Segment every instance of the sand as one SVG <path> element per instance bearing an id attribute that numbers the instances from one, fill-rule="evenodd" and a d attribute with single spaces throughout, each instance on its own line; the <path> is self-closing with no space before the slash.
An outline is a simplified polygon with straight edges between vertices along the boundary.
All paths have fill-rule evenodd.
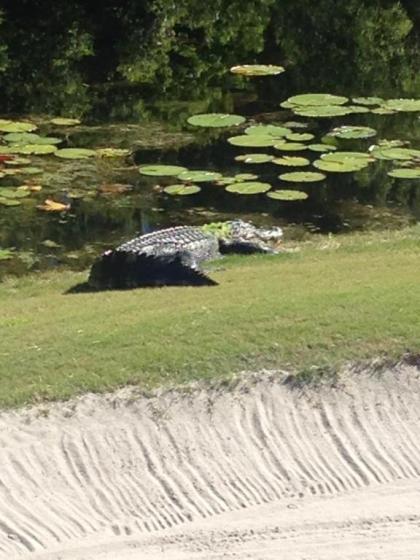
<path id="1" fill-rule="evenodd" d="M 271 372 L 241 376 L 235 384 L 161 391 L 147 397 L 131 387 L 108 395 L 88 395 L 71 401 L 0 414 L 0 559 L 69 560 L 177 560 L 250 559 L 257 560 L 420 559 L 420 368 L 403 364 L 387 368 L 372 365 L 364 369 L 348 368 L 340 373 L 338 381 L 303 387 L 296 386 L 285 373 Z"/>

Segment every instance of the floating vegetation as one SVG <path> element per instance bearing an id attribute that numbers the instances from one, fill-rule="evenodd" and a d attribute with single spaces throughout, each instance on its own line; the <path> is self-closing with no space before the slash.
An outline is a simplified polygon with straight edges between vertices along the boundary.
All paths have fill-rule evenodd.
<path id="1" fill-rule="evenodd" d="M 306 147 L 310 150 L 316 152 L 324 153 L 337 150 L 337 147 L 333 145 L 321 144 L 311 144 Z"/>
<path id="2" fill-rule="evenodd" d="M 377 159 L 388 160 L 397 160 L 406 161 L 411 160 L 415 158 L 420 158 L 420 150 L 410 148 L 396 147 L 385 147 L 375 146 L 371 148 L 370 152 L 373 157 Z"/>
<path id="3" fill-rule="evenodd" d="M 253 174 L 249 173 L 240 173 L 235 175 L 235 181 L 240 181 L 238 182 L 245 181 L 250 181 L 254 180 L 258 178 L 258 175 Z"/>
<path id="4" fill-rule="evenodd" d="M 284 127 L 290 128 L 303 129 L 304 129 L 308 128 L 309 124 L 310 123 L 295 121 L 288 121 L 284 123 Z"/>
<path id="5" fill-rule="evenodd" d="M 1 249 L 0 247 L 0 261 L 3 261 L 8 260 L 14 257 L 13 251 L 9 249 Z"/>
<path id="6" fill-rule="evenodd" d="M 250 154 L 240 155 L 235 157 L 235 161 L 237 161 L 249 164 L 261 164 L 269 162 L 273 160 L 274 156 L 266 154 L 260 153 L 252 153 L 254 154 Z"/>
<path id="7" fill-rule="evenodd" d="M 274 146 L 275 149 L 282 151 L 299 151 L 306 150 L 307 146 L 304 144 L 296 142 L 284 142 L 280 143 L 276 143 Z"/>
<path id="8" fill-rule="evenodd" d="M 288 190 L 276 190 L 268 192 L 266 195 L 270 198 L 277 200 L 286 201 L 295 201 L 304 200 L 308 198 L 308 194 L 302 191 L 296 190 Z"/>
<path id="9" fill-rule="evenodd" d="M 21 202 L 19 200 L 3 197 L 0 194 L 0 205 L 8 207 L 13 207 L 22 205 L 21 204 Z"/>
<path id="10" fill-rule="evenodd" d="M 59 144 L 63 140 L 55 137 L 42 137 L 35 133 L 17 132 L 15 133 L 10 133 L 5 135 L 4 138 L 7 142 L 14 144 L 46 144 L 50 145 Z"/>
<path id="11" fill-rule="evenodd" d="M 259 182 L 254 182 L 248 181 L 250 182 L 241 182 L 232 184 L 227 186 L 225 190 L 232 193 L 249 195 L 256 194 L 264 193 L 270 190 L 271 186 L 269 183 Z"/>
<path id="12" fill-rule="evenodd" d="M 382 105 L 383 108 L 388 109 L 395 111 L 402 112 L 415 112 L 420 111 L 420 99 L 391 99 L 383 102 Z"/>
<path id="13" fill-rule="evenodd" d="M 98 187 L 98 191 L 103 194 L 122 194 L 129 191 L 133 189 L 133 185 L 128 184 L 114 183 L 103 183 Z"/>
<path id="14" fill-rule="evenodd" d="M 37 205 L 37 209 L 48 212 L 61 212 L 66 211 L 70 209 L 70 204 L 67 203 L 57 202 L 51 199 L 46 199 L 43 204 Z"/>
<path id="15" fill-rule="evenodd" d="M 329 132 L 329 135 L 335 137 L 342 139 L 364 139 L 372 137 L 376 135 L 377 133 L 375 129 L 365 126 L 341 126 L 335 128 Z"/>
<path id="16" fill-rule="evenodd" d="M 402 179 L 420 179 L 420 168 L 397 168 L 387 172 L 390 177 Z"/>
<path id="17" fill-rule="evenodd" d="M 27 166 L 22 169 L 18 169 L 14 170 L 13 171 L 23 175 L 32 175 L 41 174 L 45 171 L 42 168 L 36 167 Z"/>
<path id="18" fill-rule="evenodd" d="M 60 149 L 53 153 L 55 156 L 60 158 L 67 159 L 86 159 L 92 157 L 96 155 L 96 151 L 91 149 L 81 148 L 63 148 L 65 149 Z"/>
<path id="19" fill-rule="evenodd" d="M 30 195 L 30 193 L 24 190 L 14 187 L 0 187 L 0 196 L 3 198 L 13 199 L 17 199 L 24 198 Z"/>
<path id="20" fill-rule="evenodd" d="M 348 97 L 334 95 L 325 93 L 311 93 L 307 94 L 302 94 L 291 97 L 287 99 L 287 102 L 295 106 L 307 106 L 314 107 L 339 105 L 343 105 L 348 101 Z"/>
<path id="21" fill-rule="evenodd" d="M 199 170 L 191 171 L 185 170 L 177 175 L 177 178 L 182 181 L 193 182 L 211 182 L 219 180 L 223 177 L 221 173 L 217 172 L 207 171 L 203 170 Z"/>
<path id="22" fill-rule="evenodd" d="M 187 121 L 190 125 L 202 127 L 216 128 L 225 127 L 230 127 L 239 125 L 245 122 L 245 118 L 239 115 L 219 113 L 210 113 L 206 114 L 200 114 L 189 117 Z"/>
<path id="23" fill-rule="evenodd" d="M 253 135 L 272 136 L 276 138 L 280 138 L 285 136 L 291 133 L 290 129 L 284 126 L 258 124 L 260 125 L 251 125 L 245 129 L 245 133 L 249 135 Z"/>
<path id="24" fill-rule="evenodd" d="M 363 106 L 351 105 L 347 105 L 346 108 L 349 111 L 354 114 L 365 114 L 370 112 L 370 109 L 367 107 Z"/>
<path id="25" fill-rule="evenodd" d="M 131 151 L 127 149 L 115 148 L 110 147 L 108 148 L 97 148 L 96 151 L 97 156 L 103 158 L 118 158 L 125 157 L 129 155 L 130 155 Z"/>
<path id="26" fill-rule="evenodd" d="M 371 113 L 381 115 L 392 115 L 396 113 L 398 111 L 389 108 L 383 107 L 379 107 L 371 110 Z"/>
<path id="27" fill-rule="evenodd" d="M 369 96 L 371 97 L 358 97 L 352 98 L 352 101 L 357 104 L 369 106 L 377 105 L 381 105 L 384 101 L 383 98 L 379 97 Z"/>
<path id="28" fill-rule="evenodd" d="M 371 156 L 369 153 L 361 152 L 339 151 L 335 151 L 337 152 L 325 154 L 321 156 L 321 159 L 325 161 L 344 161 L 349 159 L 353 160 L 355 159 L 360 160 L 366 163 L 373 161 Z"/>
<path id="29" fill-rule="evenodd" d="M 16 156 L 4 156 L 7 158 L 4 162 L 6 166 L 23 166 L 28 165 L 32 162 L 29 158 L 25 158 Z"/>
<path id="30" fill-rule="evenodd" d="M 301 142 L 310 141 L 314 139 L 315 137 L 313 134 L 309 133 L 303 133 L 291 132 L 286 135 L 286 139 L 293 142 Z"/>
<path id="31" fill-rule="evenodd" d="M 196 185 L 175 184 L 166 187 L 162 190 L 166 193 L 172 195 L 178 195 L 183 196 L 190 195 L 198 193 L 202 189 Z"/>
<path id="32" fill-rule="evenodd" d="M 328 118 L 340 116 L 344 116 L 352 113 L 352 111 L 347 107 L 336 105 L 332 105 L 330 106 L 325 106 L 303 107 L 297 107 L 293 110 L 295 114 L 301 116 L 315 118 Z"/>
<path id="33" fill-rule="evenodd" d="M 13 145 L 8 148 L 15 153 L 26 155 L 48 155 L 57 152 L 57 145 L 41 144 L 17 144 Z"/>
<path id="34" fill-rule="evenodd" d="M 321 159 L 317 160 L 313 162 L 314 167 L 322 171 L 343 173 L 350 172 L 356 172 L 361 170 L 367 166 L 369 163 L 361 159 L 354 158 L 354 159 L 347 158 L 342 160 L 332 161 Z"/>
<path id="35" fill-rule="evenodd" d="M 187 168 L 181 166 L 169 165 L 163 165 L 157 164 L 155 165 L 144 165 L 140 166 L 139 171 L 140 174 L 150 176 L 176 176 L 183 172 L 187 171 Z"/>
<path id="36" fill-rule="evenodd" d="M 279 175 L 279 178 L 284 181 L 291 182 L 316 182 L 324 180 L 326 177 L 324 174 L 316 172 L 303 171 L 301 172 L 294 172 L 286 173 Z"/>
<path id="37" fill-rule="evenodd" d="M 37 129 L 36 125 L 32 123 L 21 121 L 15 121 L 0 119 L 0 132 L 15 133 L 22 132 L 31 132 Z"/>
<path id="38" fill-rule="evenodd" d="M 228 138 L 228 143 L 235 146 L 246 147 L 268 147 L 273 146 L 278 139 L 272 136 L 260 134 L 246 134 Z"/>
<path id="39" fill-rule="evenodd" d="M 284 156 L 282 157 L 273 159 L 272 163 L 279 165 L 286 166 L 299 167 L 308 166 L 311 162 L 307 159 L 302 157 L 292 156 Z"/>
<path id="40" fill-rule="evenodd" d="M 81 124 L 81 122 L 79 119 L 73 118 L 59 117 L 58 117 L 51 119 L 49 122 L 57 126 L 75 126 Z"/>
<path id="41" fill-rule="evenodd" d="M 254 65 L 247 64 L 243 65 L 239 65 L 229 68 L 231 73 L 251 77 L 277 75 L 284 72 L 285 68 L 281 66 L 271 65 Z"/>

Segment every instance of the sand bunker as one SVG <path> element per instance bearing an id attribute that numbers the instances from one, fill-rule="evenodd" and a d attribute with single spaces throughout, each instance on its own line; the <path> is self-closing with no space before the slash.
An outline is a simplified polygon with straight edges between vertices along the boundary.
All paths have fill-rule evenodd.
<path id="1" fill-rule="evenodd" d="M 170 391 L 147 398 L 130 389 L 106 396 L 89 395 L 67 403 L 0 415 L 0 559 L 27 558 L 39 560 L 206 560 L 224 558 L 263 560 L 418 559 L 420 555 L 420 369 L 403 364 L 389 370 L 344 371 L 336 384 L 326 383 L 318 387 L 296 387 L 284 376 L 267 373 L 243 378 L 235 388 L 192 389 L 187 392 Z"/>

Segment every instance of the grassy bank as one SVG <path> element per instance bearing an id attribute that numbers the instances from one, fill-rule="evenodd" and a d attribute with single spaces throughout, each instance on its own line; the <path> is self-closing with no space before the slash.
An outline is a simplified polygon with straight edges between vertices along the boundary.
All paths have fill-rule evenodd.
<path id="1" fill-rule="evenodd" d="M 235 257 L 216 264 L 211 276 L 221 283 L 219 287 L 146 289 L 121 292 L 63 295 L 68 288 L 85 279 L 86 275 L 68 272 L 40 274 L 20 279 L 10 279 L 0 285 L 0 406 L 12 406 L 45 398 L 64 398 L 84 391 L 111 389 L 126 383 L 137 383 L 149 387 L 164 383 L 181 383 L 192 379 L 213 377 L 244 369 L 281 366 L 302 369 L 311 365 L 336 364 L 344 360 L 366 358 L 379 355 L 398 356 L 404 351 L 420 351 L 420 227 L 384 235 L 373 234 L 321 239 L 300 246 L 298 251 L 276 256 Z"/>

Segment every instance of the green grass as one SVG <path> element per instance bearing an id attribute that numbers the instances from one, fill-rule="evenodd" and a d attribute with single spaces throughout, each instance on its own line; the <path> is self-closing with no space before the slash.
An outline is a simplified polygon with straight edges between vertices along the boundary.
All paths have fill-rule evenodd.
<path id="1" fill-rule="evenodd" d="M 9 279 L 0 286 L 0 407 L 14 406 L 43 399 L 66 398 L 82 392 L 112 389 L 127 383 L 136 383 L 145 388 L 228 375 L 239 370 L 279 366 L 304 371 L 312 365 L 334 367 L 345 360 L 358 360 L 383 355 L 395 357 L 407 351 L 415 352 L 420 349 L 420 229 L 416 227 L 398 233 L 361 235 L 318 239 L 301 246 L 299 251 L 276 256 L 235 257 L 217 263 L 211 276 L 220 282 L 219 287 L 144 289 L 122 292 L 63 295 L 67 289 L 86 278 L 86 274 L 63 272 L 36 274 L 20 279 Z"/>

